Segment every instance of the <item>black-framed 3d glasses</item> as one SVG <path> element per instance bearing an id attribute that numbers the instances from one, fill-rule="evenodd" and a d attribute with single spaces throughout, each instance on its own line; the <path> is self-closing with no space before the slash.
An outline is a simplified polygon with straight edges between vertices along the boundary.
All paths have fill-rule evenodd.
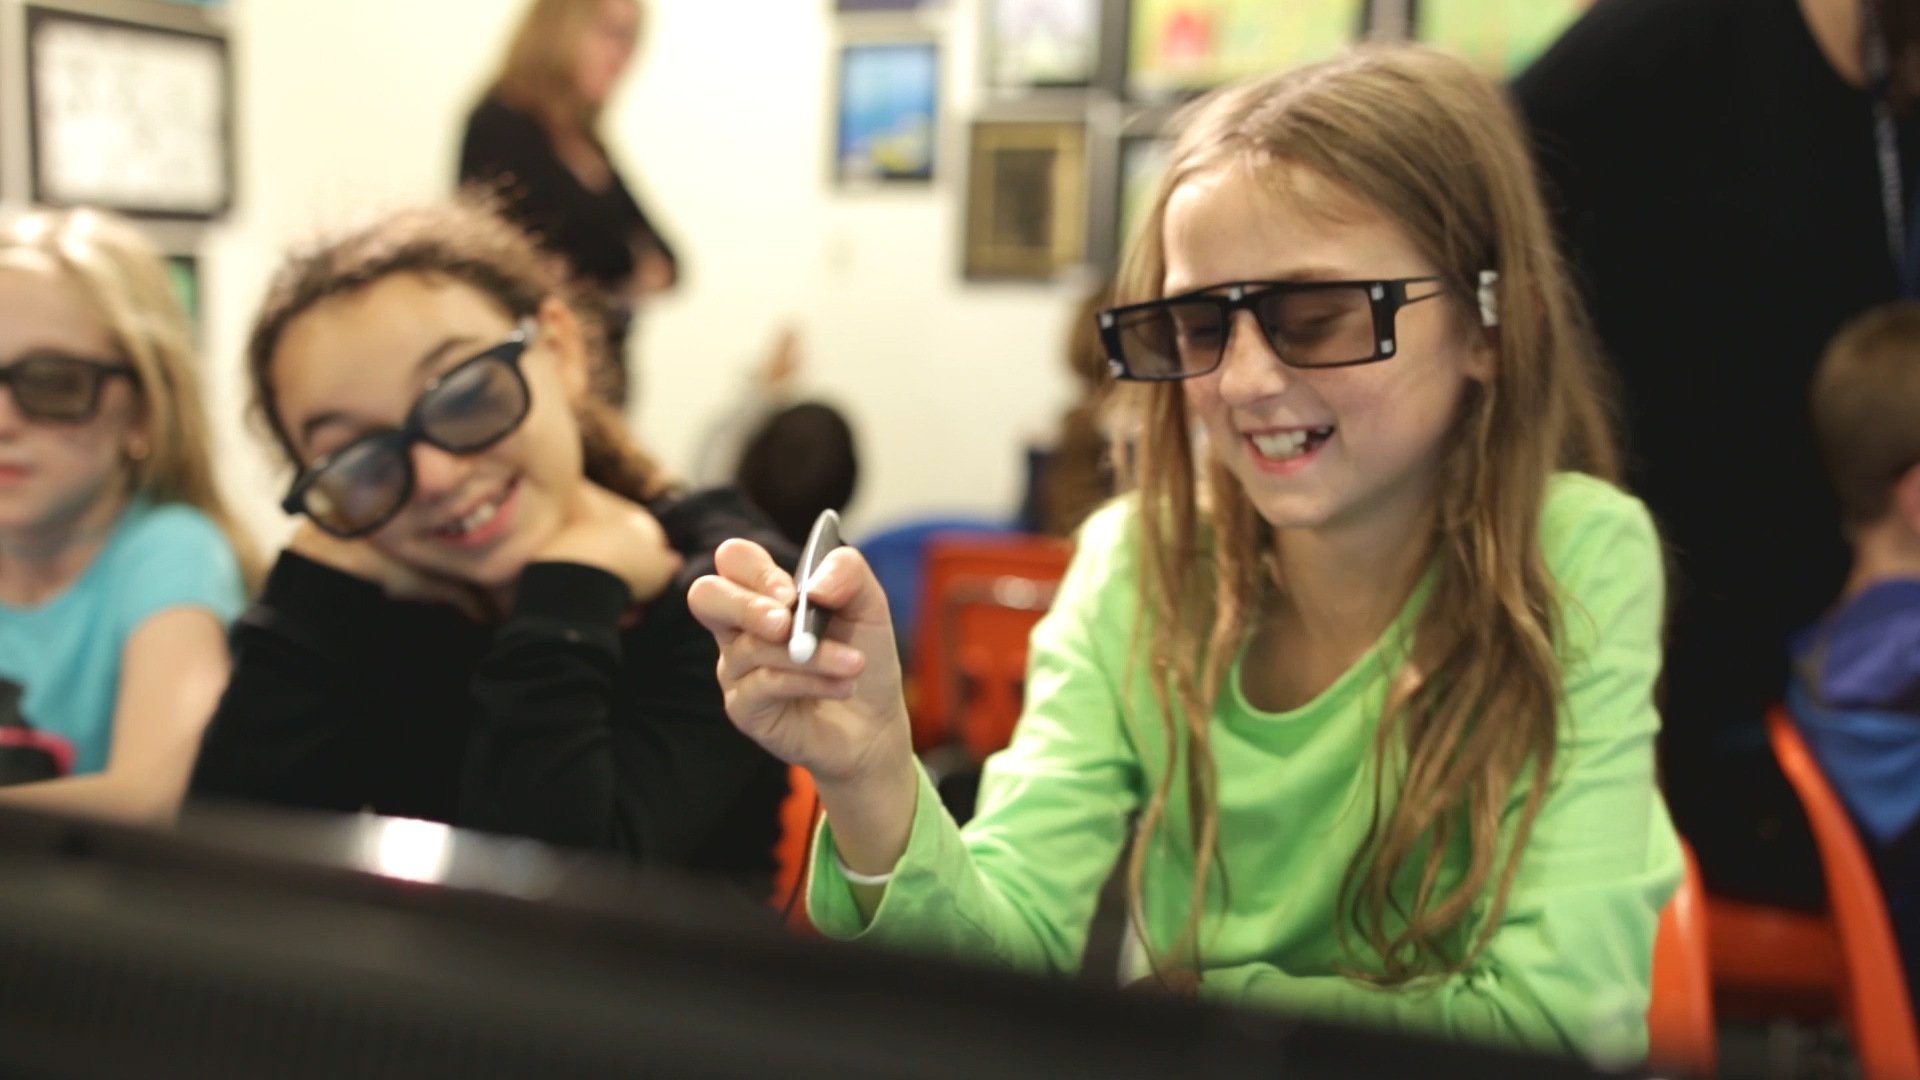
<path id="1" fill-rule="evenodd" d="M 29 420 L 60 423 L 84 423 L 98 414 L 105 383 L 114 377 L 134 377 L 134 368 L 124 363 L 75 357 L 59 353 L 30 353 L 0 367 L 0 385 L 8 388 L 17 409 Z"/>
<path id="2" fill-rule="evenodd" d="M 537 323 L 527 317 L 509 339 L 464 361 L 425 387 L 400 428 L 370 433 L 314 463 L 297 478 L 281 506 L 289 513 L 303 514 L 334 536 L 351 539 L 369 534 L 393 519 L 411 498 L 416 483 L 411 448 L 420 441 L 452 454 L 473 454 L 486 450 L 516 431 L 531 410 L 531 393 L 520 363 L 534 339 Z"/>
<path id="3" fill-rule="evenodd" d="M 1099 314 L 1099 330 L 1116 378 L 1146 381 L 1181 380 L 1214 372 L 1222 363 L 1238 310 L 1249 310 L 1280 361 L 1295 368 L 1338 368 L 1381 361 L 1396 355 L 1396 315 L 1402 307 L 1441 295 L 1444 287 L 1412 296 L 1408 287 L 1444 282 L 1443 277 L 1429 276 L 1379 280 L 1292 282 L 1249 281 L 1212 286 L 1203 291 L 1105 310 Z"/>

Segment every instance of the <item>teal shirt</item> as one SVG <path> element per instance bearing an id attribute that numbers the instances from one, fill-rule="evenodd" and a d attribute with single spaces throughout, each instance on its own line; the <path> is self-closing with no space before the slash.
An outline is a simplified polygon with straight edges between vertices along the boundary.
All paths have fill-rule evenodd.
<path id="1" fill-rule="evenodd" d="M 64 736 L 76 746 L 75 775 L 104 770 L 110 753 L 122 655 L 131 635 L 154 615 L 178 607 L 201 607 L 226 625 L 241 611 L 245 593 L 236 557 L 219 527 L 196 508 L 178 504 L 153 505 L 137 500 L 123 512 L 106 544 L 76 582 L 48 602 L 27 608 L 0 604 L 0 678 L 24 689 L 20 711 L 32 726 Z"/>
<path id="2" fill-rule="evenodd" d="M 1224 902 L 1214 888 L 1202 935 L 1205 994 L 1325 1019 L 1577 1053 L 1613 1065 L 1644 1057 L 1652 948 L 1660 912 L 1681 876 L 1680 846 L 1656 786 L 1653 687 L 1660 668 L 1664 586 L 1661 546 L 1644 506 L 1612 486 L 1581 474 L 1554 479 L 1541 524 L 1540 543 L 1563 598 L 1564 711 L 1555 783 L 1532 833 L 1500 923 L 1469 972 L 1413 987 L 1384 990 L 1340 974 L 1351 966 L 1335 935 L 1341 878 L 1370 821 L 1372 745 L 1395 667 L 1427 596 L 1424 582 L 1374 648 L 1315 700 L 1289 713 L 1262 713 L 1244 700 L 1237 663 L 1214 717 L 1222 850 L 1231 883 Z M 987 763 L 975 821 L 958 830 L 923 777 L 908 848 L 871 923 L 864 925 L 836 863 L 830 826 L 820 830 L 809 907 L 823 932 L 1041 971 L 1077 969 L 1098 893 L 1126 844 L 1128 823 L 1166 767 L 1165 745 L 1147 674 L 1127 661 L 1137 611 L 1137 511 L 1124 501 L 1091 519 L 1054 607 L 1033 633 L 1026 710 L 1010 747 Z M 1145 883 L 1145 924 L 1155 949 L 1167 948 L 1183 927 L 1194 867 L 1187 843 L 1156 843 Z M 1190 818 L 1180 785 L 1161 836 L 1186 837 Z"/>

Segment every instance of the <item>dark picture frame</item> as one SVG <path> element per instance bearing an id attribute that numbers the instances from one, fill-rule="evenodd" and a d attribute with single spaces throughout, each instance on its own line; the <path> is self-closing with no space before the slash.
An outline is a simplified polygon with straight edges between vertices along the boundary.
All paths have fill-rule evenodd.
<path id="1" fill-rule="evenodd" d="M 1087 259 L 1088 138 L 1087 125 L 1077 121 L 981 121 L 971 126 L 963 271 L 968 279 L 1049 280 Z"/>
<path id="2" fill-rule="evenodd" d="M 55 206 L 89 205 L 149 219 L 213 220 L 232 208 L 235 177 L 233 72 L 229 44 L 223 35 L 30 5 L 25 8 L 31 188 L 34 201 Z"/>
<path id="3" fill-rule="evenodd" d="M 985 0 L 983 46 L 988 84 L 1000 89 L 1083 88 L 1092 86 L 1100 75 L 1106 18 L 1105 0 Z"/>
<path id="4" fill-rule="evenodd" d="M 834 11 L 840 14 L 877 12 L 909 12 L 932 6 L 938 0 L 834 0 Z"/>

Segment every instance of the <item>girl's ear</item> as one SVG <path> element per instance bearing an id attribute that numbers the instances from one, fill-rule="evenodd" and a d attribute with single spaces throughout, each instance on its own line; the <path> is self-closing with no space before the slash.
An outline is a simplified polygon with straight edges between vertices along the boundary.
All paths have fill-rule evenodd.
<path id="1" fill-rule="evenodd" d="M 1483 384 L 1491 384 L 1494 379 L 1499 352 L 1499 327 L 1475 327 L 1470 330 L 1467 341 L 1467 349 L 1463 367 L 1464 374 L 1470 379 Z"/>
<path id="2" fill-rule="evenodd" d="M 549 297 L 542 301 L 537 315 L 541 334 L 551 348 L 561 380 L 570 404 L 578 404 L 586 399 L 591 377 L 589 352 L 580 321 L 568 304 L 555 297 Z"/>
<path id="3" fill-rule="evenodd" d="M 137 473 L 144 468 L 144 464 L 153 453 L 153 431 L 152 408 L 144 394 L 135 399 L 122 442 L 122 452 L 124 457 Z"/>

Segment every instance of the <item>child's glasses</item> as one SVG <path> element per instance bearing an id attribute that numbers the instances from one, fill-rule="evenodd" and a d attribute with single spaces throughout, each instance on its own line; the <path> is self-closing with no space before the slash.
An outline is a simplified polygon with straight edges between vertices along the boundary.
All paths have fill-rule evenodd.
<path id="1" fill-rule="evenodd" d="M 297 478 L 282 505 L 288 513 L 304 514 L 329 533 L 349 540 L 375 531 L 395 517 L 413 495 L 415 478 L 411 447 L 421 441 L 452 454 L 477 454 L 500 442 L 518 428 L 531 410 L 531 394 L 520 364 L 533 339 L 536 325 L 530 317 L 505 341 L 459 364 L 421 391 L 401 428 L 372 432 L 314 463 Z"/>
<path id="2" fill-rule="evenodd" d="M 69 424 L 84 423 L 97 415 L 104 386 L 109 379 L 121 376 L 132 378 L 135 369 L 123 363 L 87 359 L 55 353 L 30 353 L 0 368 L 0 385 L 8 389 L 18 410 L 29 420 Z"/>
<path id="3" fill-rule="evenodd" d="M 1280 361 L 1295 368 L 1333 368 L 1377 362 L 1396 355 L 1395 315 L 1401 307 L 1443 294 L 1444 288 L 1409 296 L 1409 286 L 1441 282 L 1441 277 L 1428 276 L 1383 280 L 1315 282 L 1241 282 L 1212 286 L 1203 291 L 1110 309 L 1099 314 L 1099 328 L 1114 375 L 1121 379 L 1156 381 L 1177 380 L 1204 375 L 1216 370 L 1223 360 L 1237 311 L 1249 310 Z"/>

